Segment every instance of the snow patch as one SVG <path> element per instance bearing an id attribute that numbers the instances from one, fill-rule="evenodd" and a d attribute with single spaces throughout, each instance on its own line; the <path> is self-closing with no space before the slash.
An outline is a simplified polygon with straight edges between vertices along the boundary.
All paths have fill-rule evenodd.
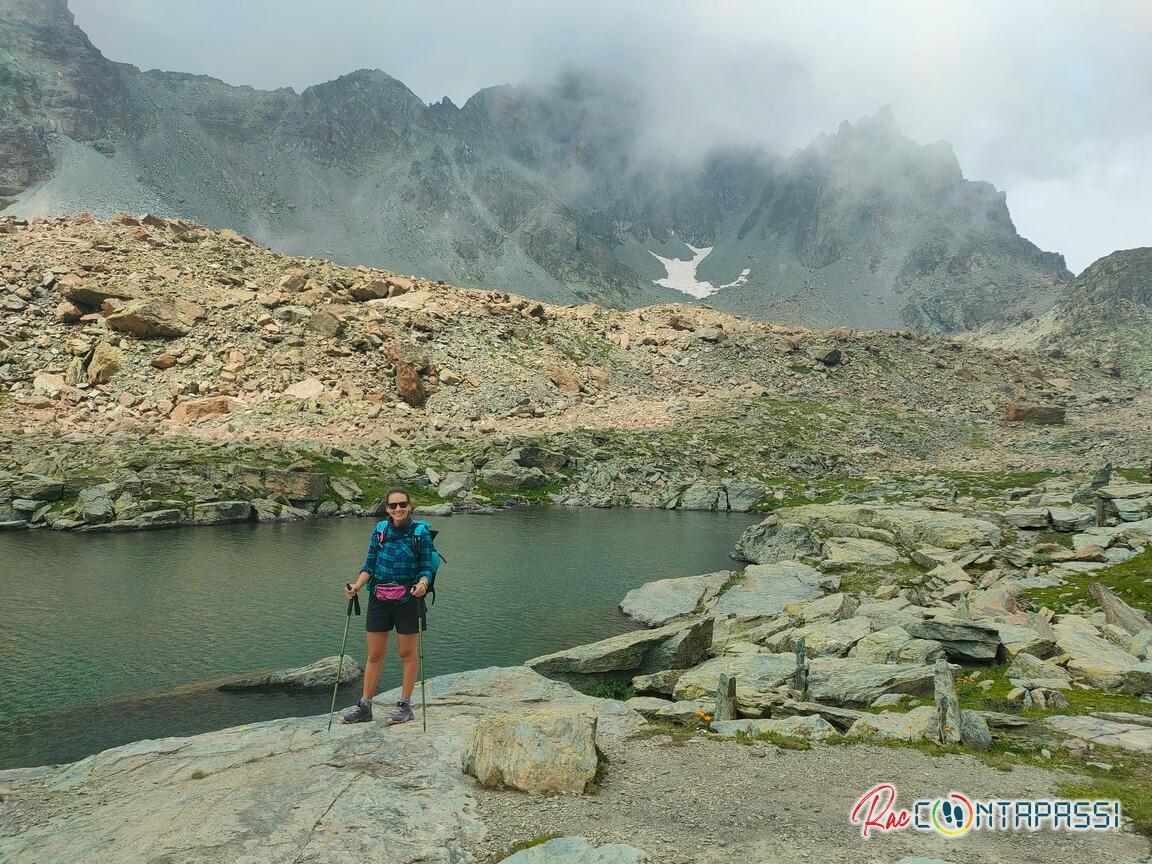
<path id="1" fill-rule="evenodd" d="M 734 281 L 720 286 L 720 289 L 733 288 L 741 286 L 747 283 L 750 272 L 750 268 L 745 268 Z"/>
<path id="2" fill-rule="evenodd" d="M 714 247 L 695 248 L 689 244 L 684 244 L 693 252 L 693 257 L 687 261 L 676 258 L 665 258 L 651 251 L 652 255 L 664 265 L 667 275 L 664 279 L 653 280 L 655 284 L 683 292 L 698 299 L 709 296 L 719 290 L 710 282 L 701 282 L 696 280 L 696 271 L 701 262 L 710 254 Z"/>

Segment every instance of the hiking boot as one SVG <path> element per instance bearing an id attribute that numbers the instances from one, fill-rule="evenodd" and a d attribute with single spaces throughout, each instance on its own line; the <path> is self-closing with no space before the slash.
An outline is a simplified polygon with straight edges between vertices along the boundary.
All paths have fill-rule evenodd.
<path id="1" fill-rule="evenodd" d="M 372 702 L 361 699 L 353 708 L 341 716 L 340 723 L 354 723 L 367 722 L 373 720 L 372 707 Z"/>
<path id="2" fill-rule="evenodd" d="M 410 721 L 414 719 L 413 711 L 409 702 L 400 701 L 394 710 L 389 714 L 388 721 L 388 725 L 394 725 Z"/>

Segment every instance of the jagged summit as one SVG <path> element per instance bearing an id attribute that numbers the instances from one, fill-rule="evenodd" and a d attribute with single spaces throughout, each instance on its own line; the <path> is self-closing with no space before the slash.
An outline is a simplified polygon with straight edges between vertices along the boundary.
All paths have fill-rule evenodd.
<path id="1" fill-rule="evenodd" d="M 705 297 L 711 305 L 748 316 L 823 326 L 900 327 L 952 332 L 1017 321 L 1046 310 L 1070 276 L 1060 255 L 1043 252 L 1015 233 L 1003 194 L 989 184 L 965 180 L 950 146 L 917 144 L 903 135 L 890 108 L 840 127 L 787 159 L 754 150 L 726 149 L 687 163 L 661 160 L 641 149 L 646 109 L 625 87 L 569 69 L 544 88 L 505 85 L 482 89 L 459 107 L 446 99 L 428 106 L 402 82 L 380 70 L 358 70 L 301 92 L 233 87 L 210 77 L 141 71 L 107 61 L 76 26 L 66 4 L 0 0 L 0 180 L 0 210 L 26 216 L 147 210 L 241 231 L 285 251 L 386 267 L 475 286 L 502 288 L 556 302 L 594 301 L 624 307 Z"/>

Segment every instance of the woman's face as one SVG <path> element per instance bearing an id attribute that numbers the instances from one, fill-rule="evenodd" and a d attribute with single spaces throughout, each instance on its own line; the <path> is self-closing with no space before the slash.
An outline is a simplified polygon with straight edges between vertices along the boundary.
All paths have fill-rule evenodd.
<path id="1" fill-rule="evenodd" d="M 395 493 L 387 498 L 386 507 L 388 515 L 393 523 L 398 525 L 404 522 L 408 517 L 410 512 L 411 506 L 410 500 L 406 496 L 399 493 Z"/>

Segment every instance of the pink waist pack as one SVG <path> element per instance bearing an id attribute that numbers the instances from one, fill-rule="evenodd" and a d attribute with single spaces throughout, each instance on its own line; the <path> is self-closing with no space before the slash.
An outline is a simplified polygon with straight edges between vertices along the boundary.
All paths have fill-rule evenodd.
<path id="1" fill-rule="evenodd" d="M 376 585 L 373 593 L 376 599 L 381 602 L 396 604 L 406 602 L 409 595 L 409 590 L 408 586 L 393 582 Z"/>

